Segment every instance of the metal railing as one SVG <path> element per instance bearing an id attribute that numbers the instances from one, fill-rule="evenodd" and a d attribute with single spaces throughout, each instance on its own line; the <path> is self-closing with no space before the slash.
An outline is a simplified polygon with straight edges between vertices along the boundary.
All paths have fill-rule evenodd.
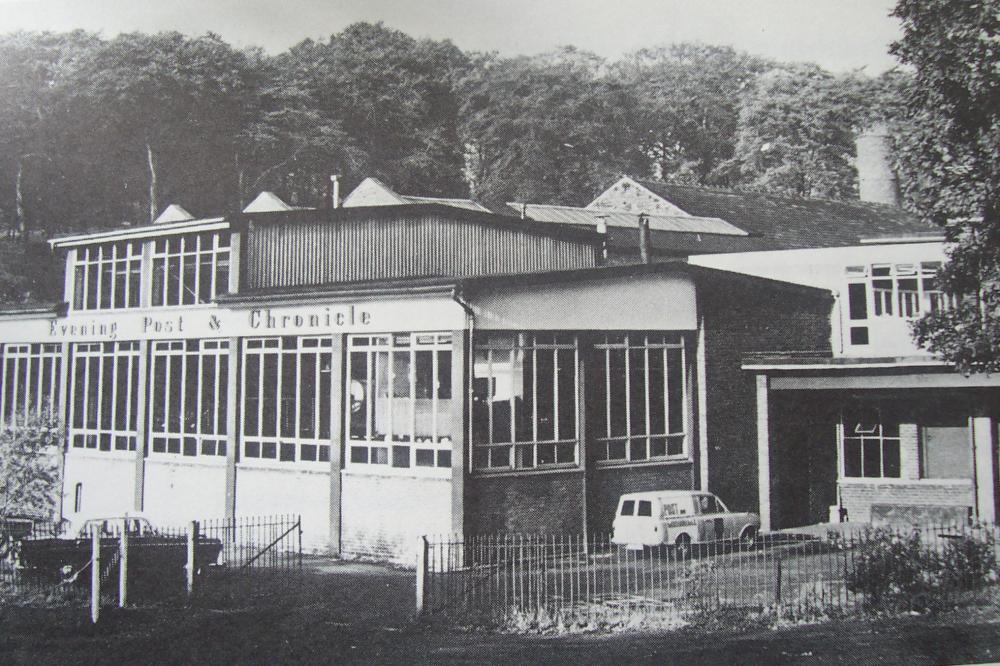
<path id="1" fill-rule="evenodd" d="M 626 619 L 637 616 L 684 619 L 694 613 L 751 612 L 799 617 L 887 608 L 919 610 L 943 603 L 953 603 L 984 588 L 997 579 L 998 534 L 995 526 L 935 525 L 900 529 L 874 528 L 821 535 L 775 533 L 760 535 L 754 543 L 712 542 L 681 549 L 664 546 L 632 550 L 612 544 L 607 536 L 501 534 L 422 539 L 418 561 L 417 614 L 454 619 L 463 623 L 501 623 L 516 619 L 545 619 L 588 624 L 610 618 Z"/>

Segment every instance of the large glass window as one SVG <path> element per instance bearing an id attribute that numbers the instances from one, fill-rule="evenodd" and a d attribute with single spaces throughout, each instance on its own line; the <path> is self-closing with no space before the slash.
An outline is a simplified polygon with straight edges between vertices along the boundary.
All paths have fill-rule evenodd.
<path id="1" fill-rule="evenodd" d="M 961 408 L 950 408 L 939 403 L 927 409 L 920 422 L 920 446 L 921 478 L 940 479 L 970 479 L 974 478 L 973 449 L 970 434 L 968 418 Z"/>
<path id="2" fill-rule="evenodd" d="M 482 333 L 475 342 L 473 373 L 473 464 L 480 469 L 519 469 L 578 463 L 578 370 L 578 352 L 576 336 L 559 333 L 490 333 Z"/>
<path id="3" fill-rule="evenodd" d="M 226 430 L 229 358 L 227 341 L 211 340 L 153 342 L 152 359 L 150 446 L 152 454 L 172 454 L 186 456 L 225 456 L 227 451 Z"/>
<path id="4" fill-rule="evenodd" d="M 286 462 L 330 462 L 332 366 L 332 339 L 327 337 L 284 337 L 245 340 L 243 355 L 243 456 L 248 459 L 259 459 Z"/>
<path id="5" fill-rule="evenodd" d="M 74 267 L 73 309 L 80 310 L 115 309 L 138 307 L 140 303 L 140 287 L 142 243 L 138 241 L 123 241 L 76 248 Z"/>
<path id="6" fill-rule="evenodd" d="M 598 461 L 606 462 L 638 462 L 686 455 L 686 403 L 685 352 L 682 338 L 660 334 L 627 333 L 605 336 L 595 347 L 595 366 L 592 374 L 598 403 L 593 408 Z"/>
<path id="7" fill-rule="evenodd" d="M 900 446 L 899 421 L 883 409 L 864 406 L 854 406 L 845 410 L 842 416 L 842 436 L 843 472 L 845 477 L 858 478 L 900 478 Z"/>
<path id="8" fill-rule="evenodd" d="M 0 425 L 15 425 L 29 415 L 47 415 L 58 418 L 59 414 L 58 396 L 61 367 L 61 350 L 59 344 L 8 344 L 3 349 L 0 379 Z"/>
<path id="9" fill-rule="evenodd" d="M 209 303 L 216 295 L 228 292 L 230 264 L 230 235 L 228 231 L 220 231 L 157 238 L 154 244 L 152 275 L 151 304 L 155 306 L 170 306 Z"/>
<path id="10" fill-rule="evenodd" d="M 453 421 L 453 400 L 460 398 L 452 393 L 452 336 L 448 333 L 397 333 L 381 335 L 349 337 L 348 366 L 349 386 L 346 398 L 349 445 L 348 463 L 352 465 L 381 465 L 398 468 L 425 467 L 451 468 L 452 436 L 461 423 Z"/>
<path id="11" fill-rule="evenodd" d="M 106 451 L 130 451 L 136 448 L 138 394 L 141 389 L 138 384 L 139 342 L 105 342 L 101 343 L 76 343 L 73 349 L 70 408 L 70 437 L 73 447 Z"/>

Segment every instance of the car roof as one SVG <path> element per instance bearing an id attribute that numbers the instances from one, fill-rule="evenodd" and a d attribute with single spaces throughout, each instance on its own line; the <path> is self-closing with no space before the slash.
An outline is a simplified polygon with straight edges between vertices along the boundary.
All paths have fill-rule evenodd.
<path id="1" fill-rule="evenodd" d="M 627 493 L 622 495 L 620 499 L 622 501 L 630 499 L 677 499 L 699 495 L 708 495 L 712 494 L 705 491 L 691 490 L 661 490 L 659 491 L 650 491 Z"/>

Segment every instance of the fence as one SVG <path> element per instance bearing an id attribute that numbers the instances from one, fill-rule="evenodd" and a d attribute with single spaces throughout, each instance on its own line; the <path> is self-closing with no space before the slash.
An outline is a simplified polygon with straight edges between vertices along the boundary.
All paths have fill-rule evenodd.
<path id="1" fill-rule="evenodd" d="M 759 536 L 755 544 L 714 542 L 680 550 L 664 546 L 635 551 L 613 545 L 607 537 L 584 538 L 571 535 L 525 535 L 505 534 L 423 540 L 418 567 L 417 609 L 425 616 L 455 619 L 465 623 L 502 623 L 516 620 L 544 619 L 581 624 L 638 616 L 681 620 L 694 613 L 757 612 L 799 617 L 881 608 L 922 609 L 942 603 L 952 603 L 980 591 L 997 578 L 997 532 L 994 526 L 953 526 L 939 525 L 910 530 L 873 529 L 820 536 L 774 533 Z"/>
<path id="2" fill-rule="evenodd" d="M 299 516 L 275 516 L 195 521 L 181 527 L 153 527 L 136 517 L 93 522 L 85 527 L 86 533 L 68 539 L 58 524 L 0 525 L 0 543 L 4 556 L 0 565 L 0 604 L 40 604 L 91 603 L 97 589 L 98 606 L 181 602 L 233 603 L 254 576 L 266 573 L 280 575 L 299 570 L 302 564 L 302 531 Z"/>

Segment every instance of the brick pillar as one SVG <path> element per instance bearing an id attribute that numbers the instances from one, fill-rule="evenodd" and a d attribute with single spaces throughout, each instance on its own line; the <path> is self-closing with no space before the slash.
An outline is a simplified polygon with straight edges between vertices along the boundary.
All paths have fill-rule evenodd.
<path id="1" fill-rule="evenodd" d="M 995 496 L 996 482 L 995 470 L 996 466 L 995 453 L 995 443 L 993 437 L 994 426 L 992 418 L 988 416 L 977 416 L 972 418 L 972 430 L 974 446 L 975 464 L 976 498 L 976 512 L 979 520 L 992 523 L 996 521 L 996 500 Z"/>
<path id="2" fill-rule="evenodd" d="M 904 480 L 919 480 L 920 476 L 920 464 L 918 444 L 918 426 L 913 423 L 902 423 L 900 426 L 900 478 Z"/>
<path id="3" fill-rule="evenodd" d="M 771 507 L 770 450 L 768 378 L 765 374 L 757 374 L 756 379 L 757 442 L 758 480 L 759 514 L 761 519 L 761 530 L 766 532 L 771 530 Z"/>

